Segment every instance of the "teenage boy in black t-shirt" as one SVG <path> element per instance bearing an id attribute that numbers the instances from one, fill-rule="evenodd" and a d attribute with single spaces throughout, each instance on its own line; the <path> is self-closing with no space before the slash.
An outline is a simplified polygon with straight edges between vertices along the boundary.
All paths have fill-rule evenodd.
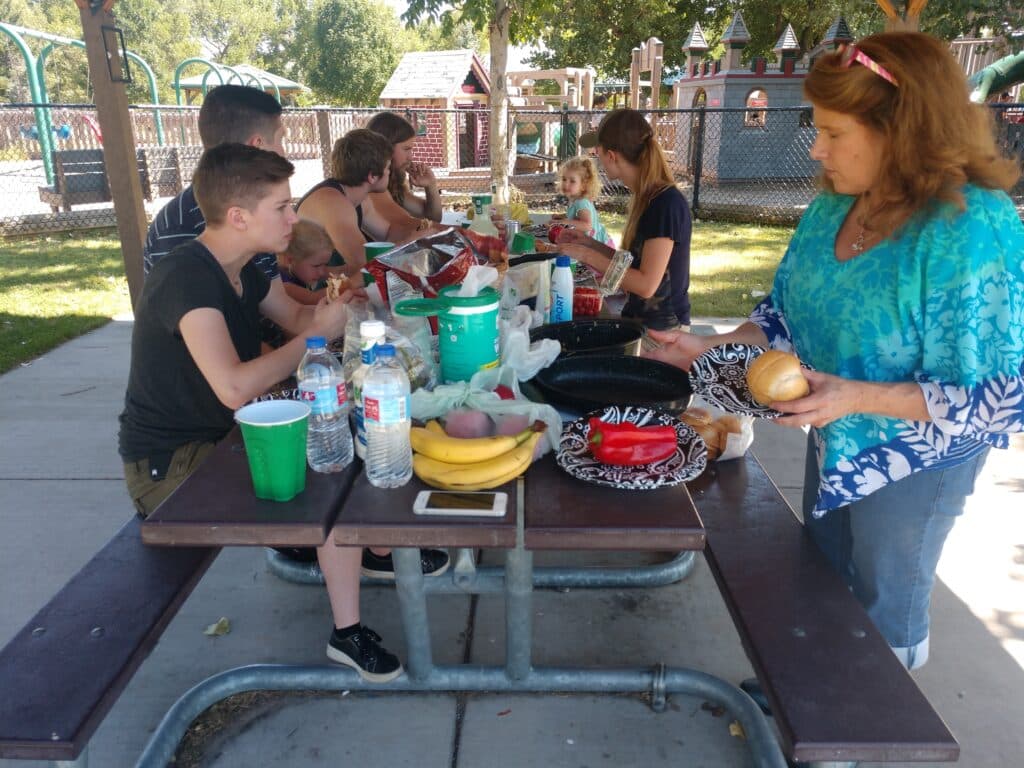
<path id="1" fill-rule="evenodd" d="M 298 305 L 282 291 L 271 291 L 268 278 L 251 261 L 254 253 L 285 251 L 296 219 L 288 182 L 295 168 L 280 155 L 241 144 L 222 144 L 203 153 L 192 185 L 207 226 L 197 238 L 177 248 L 156 264 L 145 284 L 136 310 L 130 370 L 118 443 L 129 493 L 140 515 L 147 516 L 169 495 L 232 428 L 234 411 L 297 369 L 308 336 L 335 338 L 344 334 L 349 302 L 363 291 L 346 291 L 338 301 L 311 306 Z M 379 644 L 380 637 L 359 622 L 360 548 L 340 548 L 329 542 L 316 550 L 332 607 L 335 628 L 327 647 L 328 658 L 356 669 L 367 680 L 385 683 L 402 673 L 401 663 Z M 267 316 L 295 337 L 277 350 L 260 355 L 259 315 Z"/>

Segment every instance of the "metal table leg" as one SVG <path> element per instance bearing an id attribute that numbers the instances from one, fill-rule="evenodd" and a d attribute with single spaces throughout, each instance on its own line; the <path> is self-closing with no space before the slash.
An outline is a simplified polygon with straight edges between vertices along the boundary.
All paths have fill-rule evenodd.
<path id="1" fill-rule="evenodd" d="M 406 642 L 407 661 L 406 665 L 407 673 L 412 680 L 422 681 L 429 677 L 433 668 L 428 619 L 419 548 L 396 548 L 391 551 L 395 568 L 396 584 Z"/>

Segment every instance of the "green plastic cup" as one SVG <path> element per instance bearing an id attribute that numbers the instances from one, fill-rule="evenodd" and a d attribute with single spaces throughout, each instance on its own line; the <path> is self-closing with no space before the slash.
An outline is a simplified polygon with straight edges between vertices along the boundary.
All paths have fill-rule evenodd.
<path id="1" fill-rule="evenodd" d="M 534 234 L 520 231 L 514 234 L 510 248 L 510 252 L 516 255 L 534 252 L 536 246 L 536 239 Z"/>
<path id="2" fill-rule="evenodd" d="M 364 247 L 365 260 L 368 263 L 378 256 L 391 250 L 395 247 L 393 243 L 387 242 L 367 242 Z"/>
<path id="3" fill-rule="evenodd" d="M 248 404 L 235 412 L 235 420 L 240 424 L 255 494 L 258 498 L 282 502 L 289 501 L 305 489 L 306 477 L 306 444 L 310 406 L 294 400 L 272 400 Z"/>

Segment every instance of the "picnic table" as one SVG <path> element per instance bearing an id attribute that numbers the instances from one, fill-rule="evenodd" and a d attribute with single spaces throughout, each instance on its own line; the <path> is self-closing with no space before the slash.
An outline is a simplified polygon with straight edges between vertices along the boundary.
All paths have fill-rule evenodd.
<path id="1" fill-rule="evenodd" d="M 585 484 L 565 476 L 550 455 L 535 463 L 524 476 L 498 489 L 510 496 L 506 513 L 502 518 L 423 516 L 412 513 L 414 497 L 427 487 L 415 478 L 402 488 L 382 491 L 369 484 L 358 460 L 336 476 L 309 472 L 306 491 L 287 504 L 259 500 L 253 495 L 238 429 L 221 442 L 205 463 L 140 526 L 143 542 L 164 546 L 317 546 L 330 539 L 338 546 L 377 546 L 393 548 L 397 589 L 407 650 L 406 675 L 386 685 L 366 683 L 337 668 L 325 667 L 319 672 L 248 667 L 205 688 L 201 685 L 171 710 L 139 764 L 162 765 L 171 755 L 192 719 L 219 698 L 253 688 L 333 688 L 341 676 L 344 687 L 397 691 L 649 692 L 657 708 L 670 693 L 701 695 L 725 707 L 742 723 L 757 765 L 782 767 L 786 763 L 765 719 L 750 699 L 729 683 L 694 670 L 659 667 L 637 669 L 539 668 L 532 666 L 532 558 L 534 550 L 702 550 L 705 543 L 704 528 L 685 485 L 638 493 Z M 463 575 L 459 587 L 467 594 L 503 591 L 506 604 L 506 662 L 502 668 L 473 665 L 437 666 L 433 663 L 424 583 L 417 551 L 422 547 L 505 549 L 504 577 L 496 580 Z M 452 578 L 459 580 L 457 561 Z"/>
<path id="2" fill-rule="evenodd" d="M 381 691 L 646 693 L 656 711 L 664 707 L 669 694 L 695 695 L 721 706 L 740 723 L 755 766 L 784 767 L 787 757 L 814 766 L 850 766 L 852 760 L 956 760 L 958 744 L 807 534 L 753 455 L 714 465 L 689 484 L 638 493 L 590 485 L 563 474 L 550 455 L 533 464 L 525 475 L 499 489 L 510 497 L 504 518 L 428 517 L 412 513 L 413 499 L 425 486 L 415 477 L 403 488 L 382 491 L 369 485 L 358 461 L 336 476 L 308 472 L 306 491 L 288 504 L 262 501 L 253 496 L 239 431 L 222 441 L 205 463 L 141 527 L 142 540 L 151 545 L 191 547 L 242 545 L 317 546 L 332 540 L 336 545 L 393 547 L 398 597 L 406 643 L 406 674 L 387 684 L 367 683 L 350 671 L 334 667 L 250 666 L 224 672 L 195 687 L 179 700 L 156 731 L 138 766 L 164 766 L 195 716 L 225 697 L 249 690 L 374 690 Z M 543 668 L 532 665 L 533 552 L 543 550 L 703 551 L 771 706 L 779 738 L 753 700 L 732 684 L 697 670 L 656 665 L 645 668 Z M 501 593 L 505 596 L 506 658 L 502 667 L 433 664 L 425 587 L 418 551 L 420 547 L 461 548 L 449 578 L 465 594 Z M 500 549 L 505 551 L 503 573 L 478 575 L 464 548 Z"/>

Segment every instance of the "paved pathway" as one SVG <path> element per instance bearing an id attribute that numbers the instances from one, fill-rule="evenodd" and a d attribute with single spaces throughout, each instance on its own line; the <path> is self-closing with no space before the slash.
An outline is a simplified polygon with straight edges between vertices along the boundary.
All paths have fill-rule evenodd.
<path id="1" fill-rule="evenodd" d="M 700 700 L 674 696 L 666 713 L 654 714 L 639 697 L 482 695 L 352 695 L 340 697 L 279 696 L 228 718 L 226 727 L 210 742 L 202 766 L 300 766 L 373 764 L 427 768 L 680 765 L 731 768 L 750 764 L 742 744 L 728 733 L 728 721 L 701 708 Z M 114 322 L 0 377 L 0 643 L 6 642 L 131 514 L 114 442 L 126 375 L 131 324 Z M 962 742 L 962 766 L 992 768 L 1020 765 L 1024 744 L 1019 728 L 1024 701 L 1024 445 L 1019 439 L 1013 452 L 995 452 L 943 558 L 933 609 L 932 661 L 914 677 Z M 91 765 L 118 768 L 132 765 L 163 713 L 187 687 L 224 668 L 257 662 L 321 664 L 330 615 L 322 589 L 285 584 L 267 573 L 261 549 L 231 548 L 221 554 L 92 740 Z M 701 562 L 686 582 L 658 589 L 540 592 L 535 602 L 536 664 L 694 665 L 734 682 L 752 673 L 706 566 Z M 439 663 L 500 661 L 504 639 L 500 597 L 431 597 L 432 643 Z M 754 449 L 791 500 L 800 495 L 802 434 L 767 424 L 758 426 Z M 399 654 L 404 652 L 393 589 L 374 588 L 363 591 L 363 615 Z M 220 638 L 204 637 L 202 629 L 222 616 L 231 619 L 232 633 Z M 0 768 L 33 764 L 0 760 Z"/>

